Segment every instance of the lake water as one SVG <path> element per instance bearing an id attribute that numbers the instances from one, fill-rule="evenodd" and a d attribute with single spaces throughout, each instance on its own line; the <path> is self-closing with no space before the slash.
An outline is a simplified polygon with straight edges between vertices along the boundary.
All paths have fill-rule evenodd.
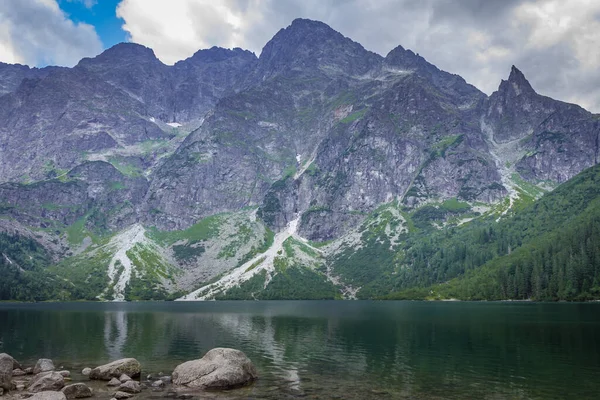
<path id="1" fill-rule="evenodd" d="M 0 352 L 7 352 L 26 364 L 32 364 L 39 357 L 52 358 L 56 364 L 75 371 L 125 357 L 136 357 L 142 364 L 145 374 L 162 372 L 170 374 L 180 362 L 198 358 L 213 347 L 232 347 L 244 351 L 257 366 L 261 378 L 250 387 L 211 396 L 217 398 L 414 399 L 600 399 L 600 304 L 478 303 L 333 301 L 273 301 L 269 302 L 108 303 L 0 304 Z"/>

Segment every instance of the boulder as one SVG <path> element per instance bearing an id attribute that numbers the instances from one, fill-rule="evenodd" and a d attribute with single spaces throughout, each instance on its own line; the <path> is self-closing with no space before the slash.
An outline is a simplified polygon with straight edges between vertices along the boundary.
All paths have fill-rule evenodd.
<path id="1" fill-rule="evenodd" d="M 126 374 L 122 374 L 119 378 L 119 381 L 122 383 L 129 381 L 133 380 L 127 375 Z"/>
<path id="2" fill-rule="evenodd" d="M 39 359 L 33 369 L 33 374 L 37 374 L 36 375 L 40 373 L 54 371 L 55 367 L 52 360 L 48 359 Z"/>
<path id="3" fill-rule="evenodd" d="M 114 394 L 114 398 L 118 400 L 127 399 L 133 397 L 133 394 L 128 393 L 119 391 Z"/>
<path id="4" fill-rule="evenodd" d="M 174 385 L 192 388 L 209 389 L 228 389 L 243 386 L 250 383 L 255 380 L 258 376 L 256 369 L 250 359 L 242 352 L 238 350 L 226 348 L 215 348 L 206 353 L 204 357 L 200 359 L 186 362 L 176 367 L 172 377 Z"/>
<path id="5" fill-rule="evenodd" d="M 60 374 L 56 372 L 48 372 L 39 374 L 33 379 L 29 385 L 29 391 L 33 393 L 41 392 L 46 391 L 59 391 L 65 386 L 64 377 Z"/>
<path id="6" fill-rule="evenodd" d="M 89 376 L 92 370 L 91 368 L 84 368 L 82 371 L 82 375 L 87 376 Z"/>
<path id="7" fill-rule="evenodd" d="M 121 384 L 120 380 L 119 380 L 116 378 L 112 378 L 107 384 L 107 386 L 120 386 Z"/>
<path id="8" fill-rule="evenodd" d="M 128 358 L 115 361 L 108 364 L 97 367 L 92 370 L 89 375 L 90 379 L 101 380 L 109 380 L 113 377 L 118 378 L 122 375 L 125 374 L 132 378 L 139 377 L 141 373 L 141 365 L 135 358 Z"/>
<path id="9" fill-rule="evenodd" d="M 13 386 L 12 382 L 13 372 L 13 358 L 5 353 L 0 353 L 0 388 L 7 391 L 12 390 Z"/>
<path id="10" fill-rule="evenodd" d="M 61 391 L 64 393 L 67 399 L 75 399 L 92 397 L 93 395 L 92 389 L 86 385 L 82 383 L 76 383 L 64 387 Z"/>
<path id="11" fill-rule="evenodd" d="M 13 377 L 16 377 L 23 376 L 27 375 L 26 372 L 21 369 L 17 368 L 18 369 L 14 369 L 12 373 Z"/>
<path id="12" fill-rule="evenodd" d="M 121 384 L 118 389 L 120 391 L 128 393 L 136 394 L 141 392 L 141 387 L 139 383 L 135 381 L 131 380 Z"/>
<path id="13" fill-rule="evenodd" d="M 64 370 L 60 371 L 57 372 L 60 374 L 65 378 L 67 378 L 71 376 L 70 371 Z"/>
<path id="14" fill-rule="evenodd" d="M 43 391 L 37 393 L 30 397 L 29 398 L 28 400 L 66 400 L 66 398 L 65 394 L 59 391 Z"/>

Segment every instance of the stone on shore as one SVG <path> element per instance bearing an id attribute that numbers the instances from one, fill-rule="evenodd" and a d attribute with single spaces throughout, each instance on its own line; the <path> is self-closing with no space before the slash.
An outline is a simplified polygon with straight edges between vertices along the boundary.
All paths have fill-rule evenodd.
<path id="1" fill-rule="evenodd" d="M 119 380 L 116 378 L 112 378 L 107 384 L 107 386 L 120 386 L 121 384 L 120 380 Z"/>
<path id="2" fill-rule="evenodd" d="M 64 387 L 61 391 L 65 394 L 66 398 L 70 400 L 73 399 L 85 398 L 92 397 L 93 395 L 92 389 L 86 385 L 82 383 L 76 383 Z"/>
<path id="3" fill-rule="evenodd" d="M 118 390 L 122 392 L 130 393 L 134 394 L 142 392 L 141 391 L 141 387 L 139 383 L 135 381 L 131 380 L 123 383 L 119 386 Z"/>
<path id="4" fill-rule="evenodd" d="M 46 372 L 37 375 L 31 382 L 28 387 L 29 391 L 34 393 L 46 391 L 59 391 L 65 386 L 64 377 L 60 374 L 56 372 Z"/>
<path id="5" fill-rule="evenodd" d="M 25 368 L 24 371 L 27 375 L 32 375 L 33 373 L 33 368 L 31 367 L 27 367 L 29 368 Z"/>
<path id="6" fill-rule="evenodd" d="M 67 378 L 71 376 L 70 371 L 64 370 L 60 371 L 57 372 L 60 374 L 65 378 Z"/>
<path id="7" fill-rule="evenodd" d="M 82 375 L 87 376 L 89 376 L 92 370 L 91 368 L 87 368 L 87 367 L 82 370 Z"/>
<path id="8" fill-rule="evenodd" d="M 14 369 L 12 373 L 13 377 L 16 377 L 23 376 L 27 375 L 26 372 L 21 369 L 17 368 L 18 369 Z"/>
<path id="9" fill-rule="evenodd" d="M 226 348 L 215 348 L 206 353 L 202 359 L 185 362 L 176 367 L 172 377 L 173 383 L 177 386 L 182 386 L 191 388 L 210 389 L 228 389 L 243 386 L 250 383 L 256 379 L 258 375 L 255 367 L 249 358 L 242 352 L 238 350 Z"/>
<path id="10" fill-rule="evenodd" d="M 30 397 L 29 398 L 28 400 L 67 400 L 65 394 L 59 391 L 43 391 L 37 393 Z"/>
<path id="11" fill-rule="evenodd" d="M 33 374 L 37 375 L 38 374 L 40 373 L 54 371 L 55 367 L 52 360 L 48 359 L 39 359 L 33 369 Z"/>
<path id="12" fill-rule="evenodd" d="M 114 398 L 118 400 L 127 399 L 133 397 L 133 394 L 128 393 L 119 391 L 114 394 Z"/>
<path id="13" fill-rule="evenodd" d="M 13 389 L 13 385 L 12 383 L 14 359 L 9 355 L 5 353 L 0 353 L 0 386 L 3 390 L 8 391 Z"/>
<path id="14" fill-rule="evenodd" d="M 119 381 L 122 383 L 129 381 L 133 380 L 132 379 L 132 378 L 125 374 L 123 374 L 119 377 Z"/>
<path id="15" fill-rule="evenodd" d="M 90 379 L 99 380 L 109 380 L 113 377 L 118 378 L 122 375 L 125 374 L 132 378 L 139 377 L 141 373 L 141 365 L 135 358 L 128 358 L 111 362 L 111 363 L 94 368 L 90 373 Z"/>

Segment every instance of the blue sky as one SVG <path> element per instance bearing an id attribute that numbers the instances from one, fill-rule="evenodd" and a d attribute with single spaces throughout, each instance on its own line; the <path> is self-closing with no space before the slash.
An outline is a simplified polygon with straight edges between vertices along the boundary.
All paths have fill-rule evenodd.
<path id="1" fill-rule="evenodd" d="M 122 0 L 103 0 L 87 2 L 80 0 L 59 0 L 59 6 L 72 21 L 76 23 L 82 22 L 94 26 L 97 33 L 105 49 L 110 47 L 118 43 L 127 41 L 126 33 L 122 30 L 123 20 L 117 17 L 116 12 L 117 5 Z"/>

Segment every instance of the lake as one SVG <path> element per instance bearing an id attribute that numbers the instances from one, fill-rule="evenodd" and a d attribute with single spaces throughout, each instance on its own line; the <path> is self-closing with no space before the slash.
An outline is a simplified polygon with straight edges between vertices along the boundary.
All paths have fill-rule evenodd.
<path id="1" fill-rule="evenodd" d="M 143 374 L 170 373 L 180 362 L 198 358 L 213 347 L 232 347 L 244 351 L 257 367 L 261 378 L 250 387 L 224 393 L 212 393 L 210 398 L 404 399 L 596 399 L 600 397 L 600 304 L 532 303 L 404 302 L 346 301 L 271 301 L 267 302 L 196 302 L 0 304 L 0 352 L 7 352 L 28 366 L 43 356 L 75 373 L 74 381 L 83 367 L 92 367 L 123 357 L 135 357 L 143 364 Z"/>

